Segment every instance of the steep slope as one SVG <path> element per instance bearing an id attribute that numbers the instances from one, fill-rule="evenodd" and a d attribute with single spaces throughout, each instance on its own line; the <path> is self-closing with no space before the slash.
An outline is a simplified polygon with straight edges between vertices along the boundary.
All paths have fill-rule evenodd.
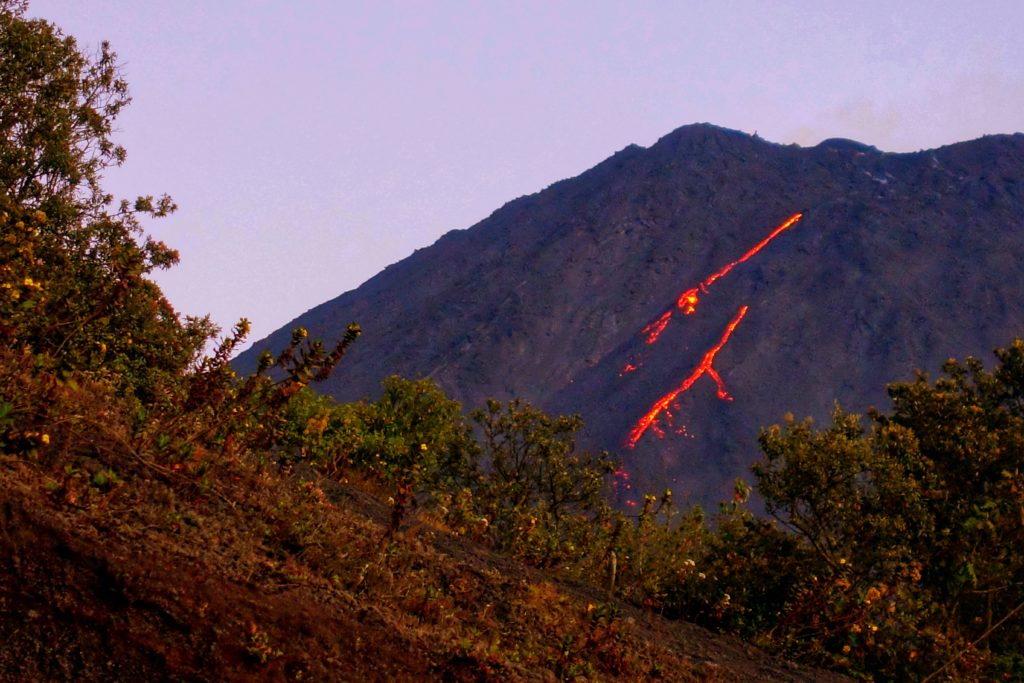
<path id="1" fill-rule="evenodd" d="M 107 509 L 66 507 L 41 485 L 45 477 L 5 455 L 0 464 L 0 681 L 401 681 L 550 681 L 555 679 L 698 681 L 846 681 L 846 676 L 783 662 L 744 642 L 679 621 L 670 621 L 544 570 L 532 569 L 444 529 L 424 514 L 383 551 L 388 506 L 357 487 L 322 481 L 332 502 L 320 498 L 311 518 L 307 497 L 304 524 L 317 518 L 315 545 L 284 554 L 260 528 L 298 510 L 292 506 L 302 500 L 300 484 L 264 470 L 257 485 L 242 468 L 218 490 L 226 503 L 175 508 L 173 489 L 155 481 L 128 484 Z M 594 606 L 601 606 L 608 616 L 599 619 Z"/>
<path id="2" fill-rule="evenodd" d="M 428 376 L 469 407 L 489 397 L 521 396 L 552 411 L 581 413 L 588 423 L 587 445 L 620 452 L 635 489 L 620 491 L 627 502 L 638 488 L 657 490 L 668 486 L 695 502 L 717 502 L 757 456 L 756 429 L 779 420 L 784 412 L 826 418 L 835 400 L 856 411 L 884 401 L 884 382 L 911 376 L 916 368 L 934 372 L 949 355 L 984 357 L 1024 329 L 1024 135 L 995 136 L 912 154 L 889 154 L 848 140 L 828 140 L 813 148 L 783 146 L 702 123 L 680 128 L 647 149 L 631 145 L 582 175 L 509 203 L 472 228 L 448 234 L 352 291 L 307 312 L 238 358 L 240 369 L 251 370 L 260 351 L 285 346 L 291 327 L 305 325 L 313 336 L 333 339 L 354 319 L 365 333 L 325 390 L 343 400 L 375 395 L 383 375 Z M 664 408 L 641 434 L 642 419 L 660 405 Z M 667 314 L 671 315 L 654 343 L 647 343 Z M 766 239 L 792 217 L 791 226 Z"/>

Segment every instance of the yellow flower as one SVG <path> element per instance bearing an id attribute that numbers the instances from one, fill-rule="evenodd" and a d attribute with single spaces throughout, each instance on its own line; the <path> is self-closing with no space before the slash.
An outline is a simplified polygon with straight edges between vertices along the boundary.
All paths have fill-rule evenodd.
<path id="1" fill-rule="evenodd" d="M 50 442 L 50 437 L 47 433 L 43 433 L 40 438 L 41 443 L 45 444 L 49 444 Z"/>
<path id="2" fill-rule="evenodd" d="M 427 451 L 428 449 L 427 444 L 425 443 L 421 443 L 420 446 L 420 450 L 423 451 Z"/>
<path id="3" fill-rule="evenodd" d="M 848 645 L 844 645 L 842 649 L 843 654 L 847 654 L 851 651 L 851 647 Z"/>

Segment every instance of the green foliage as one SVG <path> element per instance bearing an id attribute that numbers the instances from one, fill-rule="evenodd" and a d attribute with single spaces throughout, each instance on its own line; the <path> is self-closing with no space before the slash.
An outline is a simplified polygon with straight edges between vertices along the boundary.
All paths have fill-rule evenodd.
<path id="1" fill-rule="evenodd" d="M 667 583 L 662 604 L 666 614 L 717 630 L 735 633 L 752 638 L 775 625 L 786 607 L 786 601 L 801 578 L 807 575 L 802 562 L 803 556 L 793 538 L 769 522 L 758 518 L 739 505 L 725 507 L 715 519 L 715 526 L 694 527 L 690 534 L 688 559 Z"/>
<path id="2" fill-rule="evenodd" d="M 419 496 L 435 502 L 453 529 L 482 539 L 536 564 L 553 565 L 580 559 L 600 545 L 610 510 L 605 499 L 607 475 L 615 468 L 606 453 L 596 457 L 575 451 L 575 434 L 582 422 L 576 417 L 552 417 L 518 400 L 505 405 L 493 400 L 472 415 L 482 440 L 476 441 L 458 402 L 451 400 L 429 380 L 385 379 L 379 400 L 340 405 L 305 390 L 296 393 L 282 414 L 279 443 L 286 460 L 300 458 L 323 474 L 341 480 L 351 471 L 367 474 L 385 486 L 393 507 L 389 535 L 397 531 L 408 509 Z"/>
<path id="3" fill-rule="evenodd" d="M 341 480 L 351 471 L 367 474 L 385 486 L 393 507 L 389 535 L 397 531 L 409 507 L 420 497 L 434 501 L 454 530 L 483 539 L 537 564 L 551 565 L 579 559 L 595 548 L 604 531 L 598 520 L 607 520 L 610 513 L 605 497 L 605 481 L 613 466 L 606 453 L 596 457 L 575 451 L 575 434 L 582 422 L 576 417 L 552 417 L 518 400 L 504 406 L 495 400 L 472 415 L 482 440 L 476 441 L 459 405 L 427 379 L 411 380 L 391 376 L 384 381 L 382 396 L 376 401 L 340 405 L 305 390 L 297 392 L 283 411 L 278 442 L 286 460 L 300 458 L 323 474 Z"/>
<path id="4" fill-rule="evenodd" d="M 897 678 L 923 676 L 948 663 L 943 673 L 969 677 L 1002 670 L 1014 677 L 1020 676 L 1019 644 L 1022 633 L 1019 609 L 1024 600 L 1024 490 L 1020 474 L 1024 468 L 1024 343 L 1017 339 L 1009 348 L 996 351 L 1000 364 L 989 373 L 976 358 L 944 365 L 945 376 L 932 384 L 924 377 L 891 386 L 892 414 L 872 413 L 870 430 L 863 427 L 859 418 L 836 409 L 831 426 L 817 431 L 808 421 L 765 430 L 760 437 L 766 460 L 755 468 L 759 487 L 769 511 L 794 533 L 804 559 L 799 580 L 788 591 L 787 604 L 772 635 L 773 642 L 794 656 Z"/>
<path id="5" fill-rule="evenodd" d="M 130 100 L 126 82 L 119 76 L 116 56 L 104 42 L 97 56 L 91 58 L 80 51 L 75 40 L 44 20 L 25 20 L 26 2 L 4 0 L 0 5 L 0 175 L 0 191 L 14 203 L 32 209 L 40 209 L 61 221 L 85 209 L 98 209 L 109 202 L 99 184 L 103 168 L 123 162 L 125 150 L 112 142 L 113 121 Z"/>
<path id="6" fill-rule="evenodd" d="M 177 262 L 177 253 L 145 236 L 139 218 L 164 216 L 176 209 L 171 199 L 145 196 L 116 205 L 100 186 L 103 171 L 124 161 L 125 151 L 111 140 L 117 116 L 130 99 L 113 53 L 105 43 L 93 57 L 80 51 L 75 40 L 45 21 L 25 19 L 26 3 L 0 0 L 0 348 L 5 349 L 0 405 L 7 406 L 0 425 L 3 447 L 31 454 L 61 436 L 47 425 L 54 422 L 82 442 L 60 444 L 66 455 L 77 454 L 94 439 L 81 437 L 90 409 L 63 416 L 56 410 L 63 397 L 78 395 L 84 385 L 116 404 L 125 422 L 109 418 L 110 436 L 160 474 L 204 476 L 210 464 L 201 454 L 210 448 L 223 449 L 232 457 L 243 450 L 280 448 L 289 401 L 310 382 L 325 379 L 360 332 L 354 324 L 330 351 L 298 329 L 290 345 L 252 376 L 239 381 L 228 361 L 250 331 L 244 318 L 208 357 L 202 353 L 217 331 L 207 318 L 181 320 L 148 275 Z M 102 487 L 117 480 L 117 467 L 92 473 Z"/>
<path id="7" fill-rule="evenodd" d="M 362 438 L 352 453 L 353 463 L 369 470 L 389 484 L 393 492 L 393 515 L 391 531 L 396 531 L 415 494 L 428 486 L 433 490 L 449 487 L 466 476 L 471 466 L 474 446 L 462 416 L 460 403 L 450 399 L 428 379 L 408 380 L 393 375 L 384 380 L 382 398 L 371 404 L 363 404 L 354 410 L 361 424 Z"/>
<path id="8" fill-rule="evenodd" d="M 180 321 L 156 285 L 145 277 L 154 270 L 175 264 L 178 255 L 163 244 L 143 237 L 140 215 L 163 216 L 175 209 L 172 200 L 146 197 L 111 208 L 112 198 L 99 187 L 103 170 L 124 160 L 125 151 L 109 139 L 117 116 L 129 100 L 126 83 L 119 77 L 115 54 L 104 44 L 95 58 L 81 53 L 74 40 L 44 21 L 24 19 L 24 2 L 0 3 L 0 264 L 0 343 L 44 353 L 54 370 L 102 370 L 119 379 L 119 387 L 151 402 L 170 392 L 167 380 L 183 373 L 198 355 L 214 329 L 207 319 Z"/>
<path id="9" fill-rule="evenodd" d="M 662 610 L 677 579 L 694 567 L 694 558 L 701 553 L 706 533 L 703 510 L 697 507 L 680 514 L 673 506 L 671 490 L 666 490 L 660 498 L 650 494 L 644 496 L 642 508 L 634 521 L 621 512 L 615 513 L 608 527 L 607 551 L 599 557 L 604 566 L 594 567 L 589 570 L 600 575 L 607 573 L 609 591 L 653 609 Z"/>
<path id="10" fill-rule="evenodd" d="M 599 528 L 594 521 L 606 519 L 610 512 L 605 498 L 607 477 L 616 468 L 606 452 L 597 456 L 576 452 L 575 435 L 583 424 L 578 416 L 552 417 L 516 398 L 505 405 L 491 399 L 484 408 L 471 415 L 481 432 L 482 474 L 472 489 L 478 509 L 490 520 L 493 535 L 499 546 L 511 549 L 538 564 L 554 564 L 579 556 Z"/>
<path id="11" fill-rule="evenodd" d="M 428 379 L 410 380 L 393 376 L 384 379 L 382 395 L 375 403 L 362 405 L 363 440 L 353 455 L 354 461 L 378 473 L 385 480 L 417 486 L 424 484 L 436 485 L 440 476 L 457 478 L 468 469 L 472 451 L 468 429 L 463 419 L 460 404 L 449 398 Z"/>
<path id="12" fill-rule="evenodd" d="M 309 341 L 307 329 L 301 327 L 294 329 L 289 345 L 275 357 L 268 351 L 263 354 L 257 372 L 238 382 L 228 360 L 233 350 L 248 331 L 248 323 L 244 319 L 236 328 L 234 336 L 226 340 L 212 357 L 205 359 L 193 374 L 188 403 L 203 407 L 211 413 L 219 437 L 241 440 L 249 449 L 278 450 L 296 446 L 296 432 L 295 415 L 310 410 L 302 407 L 311 403 L 306 392 L 310 383 L 326 379 L 361 333 L 360 326 L 350 323 L 342 337 L 329 351 L 319 340 Z M 304 432 L 308 421 L 297 428 Z M 282 454 L 279 459 L 288 460 L 288 454 Z"/>
<path id="13" fill-rule="evenodd" d="M 288 402 L 283 416 L 284 422 L 280 446 L 285 455 L 284 460 L 298 459 L 306 462 L 319 471 L 332 478 L 343 478 L 344 474 L 352 465 L 352 455 L 363 441 L 363 426 L 361 408 L 358 404 L 338 404 L 329 397 L 318 394 L 307 387 L 302 389 Z"/>

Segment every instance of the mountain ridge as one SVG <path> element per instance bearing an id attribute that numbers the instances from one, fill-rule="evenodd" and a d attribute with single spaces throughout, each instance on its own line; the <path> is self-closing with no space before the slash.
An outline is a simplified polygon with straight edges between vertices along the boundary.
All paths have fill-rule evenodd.
<path id="1" fill-rule="evenodd" d="M 365 335 L 324 390 L 344 401 L 374 395 L 381 378 L 389 373 L 429 377 L 470 408 L 490 397 L 520 396 L 553 411 L 582 414 L 589 425 L 584 445 L 621 452 L 637 486 L 658 490 L 670 485 L 690 500 L 707 504 L 726 495 L 731 478 L 742 475 L 757 456 L 756 431 L 789 411 L 823 420 L 836 400 L 854 411 L 884 401 L 884 384 L 919 369 L 934 372 L 948 355 L 987 355 L 1024 329 L 1024 281 L 1016 265 L 1024 255 L 1024 134 L 998 135 L 917 152 L 885 153 L 862 143 L 829 139 L 811 148 L 779 144 L 709 124 L 693 124 L 673 130 L 649 147 L 627 146 L 585 172 L 507 203 L 471 228 L 451 231 L 351 291 L 310 310 L 239 357 L 239 369 L 251 370 L 259 350 L 283 347 L 292 326 L 304 325 L 314 337 L 333 338 L 353 319 L 362 325 Z M 718 401 L 716 382 L 700 376 L 677 402 L 677 422 L 688 434 L 646 435 L 633 450 L 625 447 L 627 433 L 652 404 L 687 377 L 743 305 L 750 308 L 711 366 L 733 401 Z M 676 313 L 654 353 L 639 332 L 670 310 L 679 295 L 736 259 L 796 212 L 803 218 L 701 293 L 701 310 L 690 317 Z M 643 371 L 620 376 L 629 359 L 644 352 Z"/>

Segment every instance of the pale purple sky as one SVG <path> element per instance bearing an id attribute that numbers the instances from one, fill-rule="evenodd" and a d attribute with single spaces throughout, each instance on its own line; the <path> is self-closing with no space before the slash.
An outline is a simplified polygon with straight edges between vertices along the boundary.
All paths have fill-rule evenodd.
<path id="1" fill-rule="evenodd" d="M 169 192 L 181 207 L 173 217 L 148 224 L 149 232 L 180 250 L 183 262 L 157 279 L 179 312 L 210 315 L 226 329 L 243 315 L 252 319 L 254 341 L 310 308 L 352 288 L 451 229 L 469 227 L 509 200 L 580 173 L 631 142 L 646 146 L 682 124 L 705 121 L 753 133 L 771 141 L 812 145 L 827 137 L 850 137 L 889 151 L 914 151 L 995 133 L 1024 131 L 1024 1 L 873 0 L 608 2 L 585 1 L 455 2 L 189 0 L 31 0 L 29 14 L 54 21 L 88 47 L 110 39 L 123 64 L 135 101 L 121 118 L 119 140 L 130 152 L 127 165 L 108 174 L 108 188 L 120 197 Z"/>

